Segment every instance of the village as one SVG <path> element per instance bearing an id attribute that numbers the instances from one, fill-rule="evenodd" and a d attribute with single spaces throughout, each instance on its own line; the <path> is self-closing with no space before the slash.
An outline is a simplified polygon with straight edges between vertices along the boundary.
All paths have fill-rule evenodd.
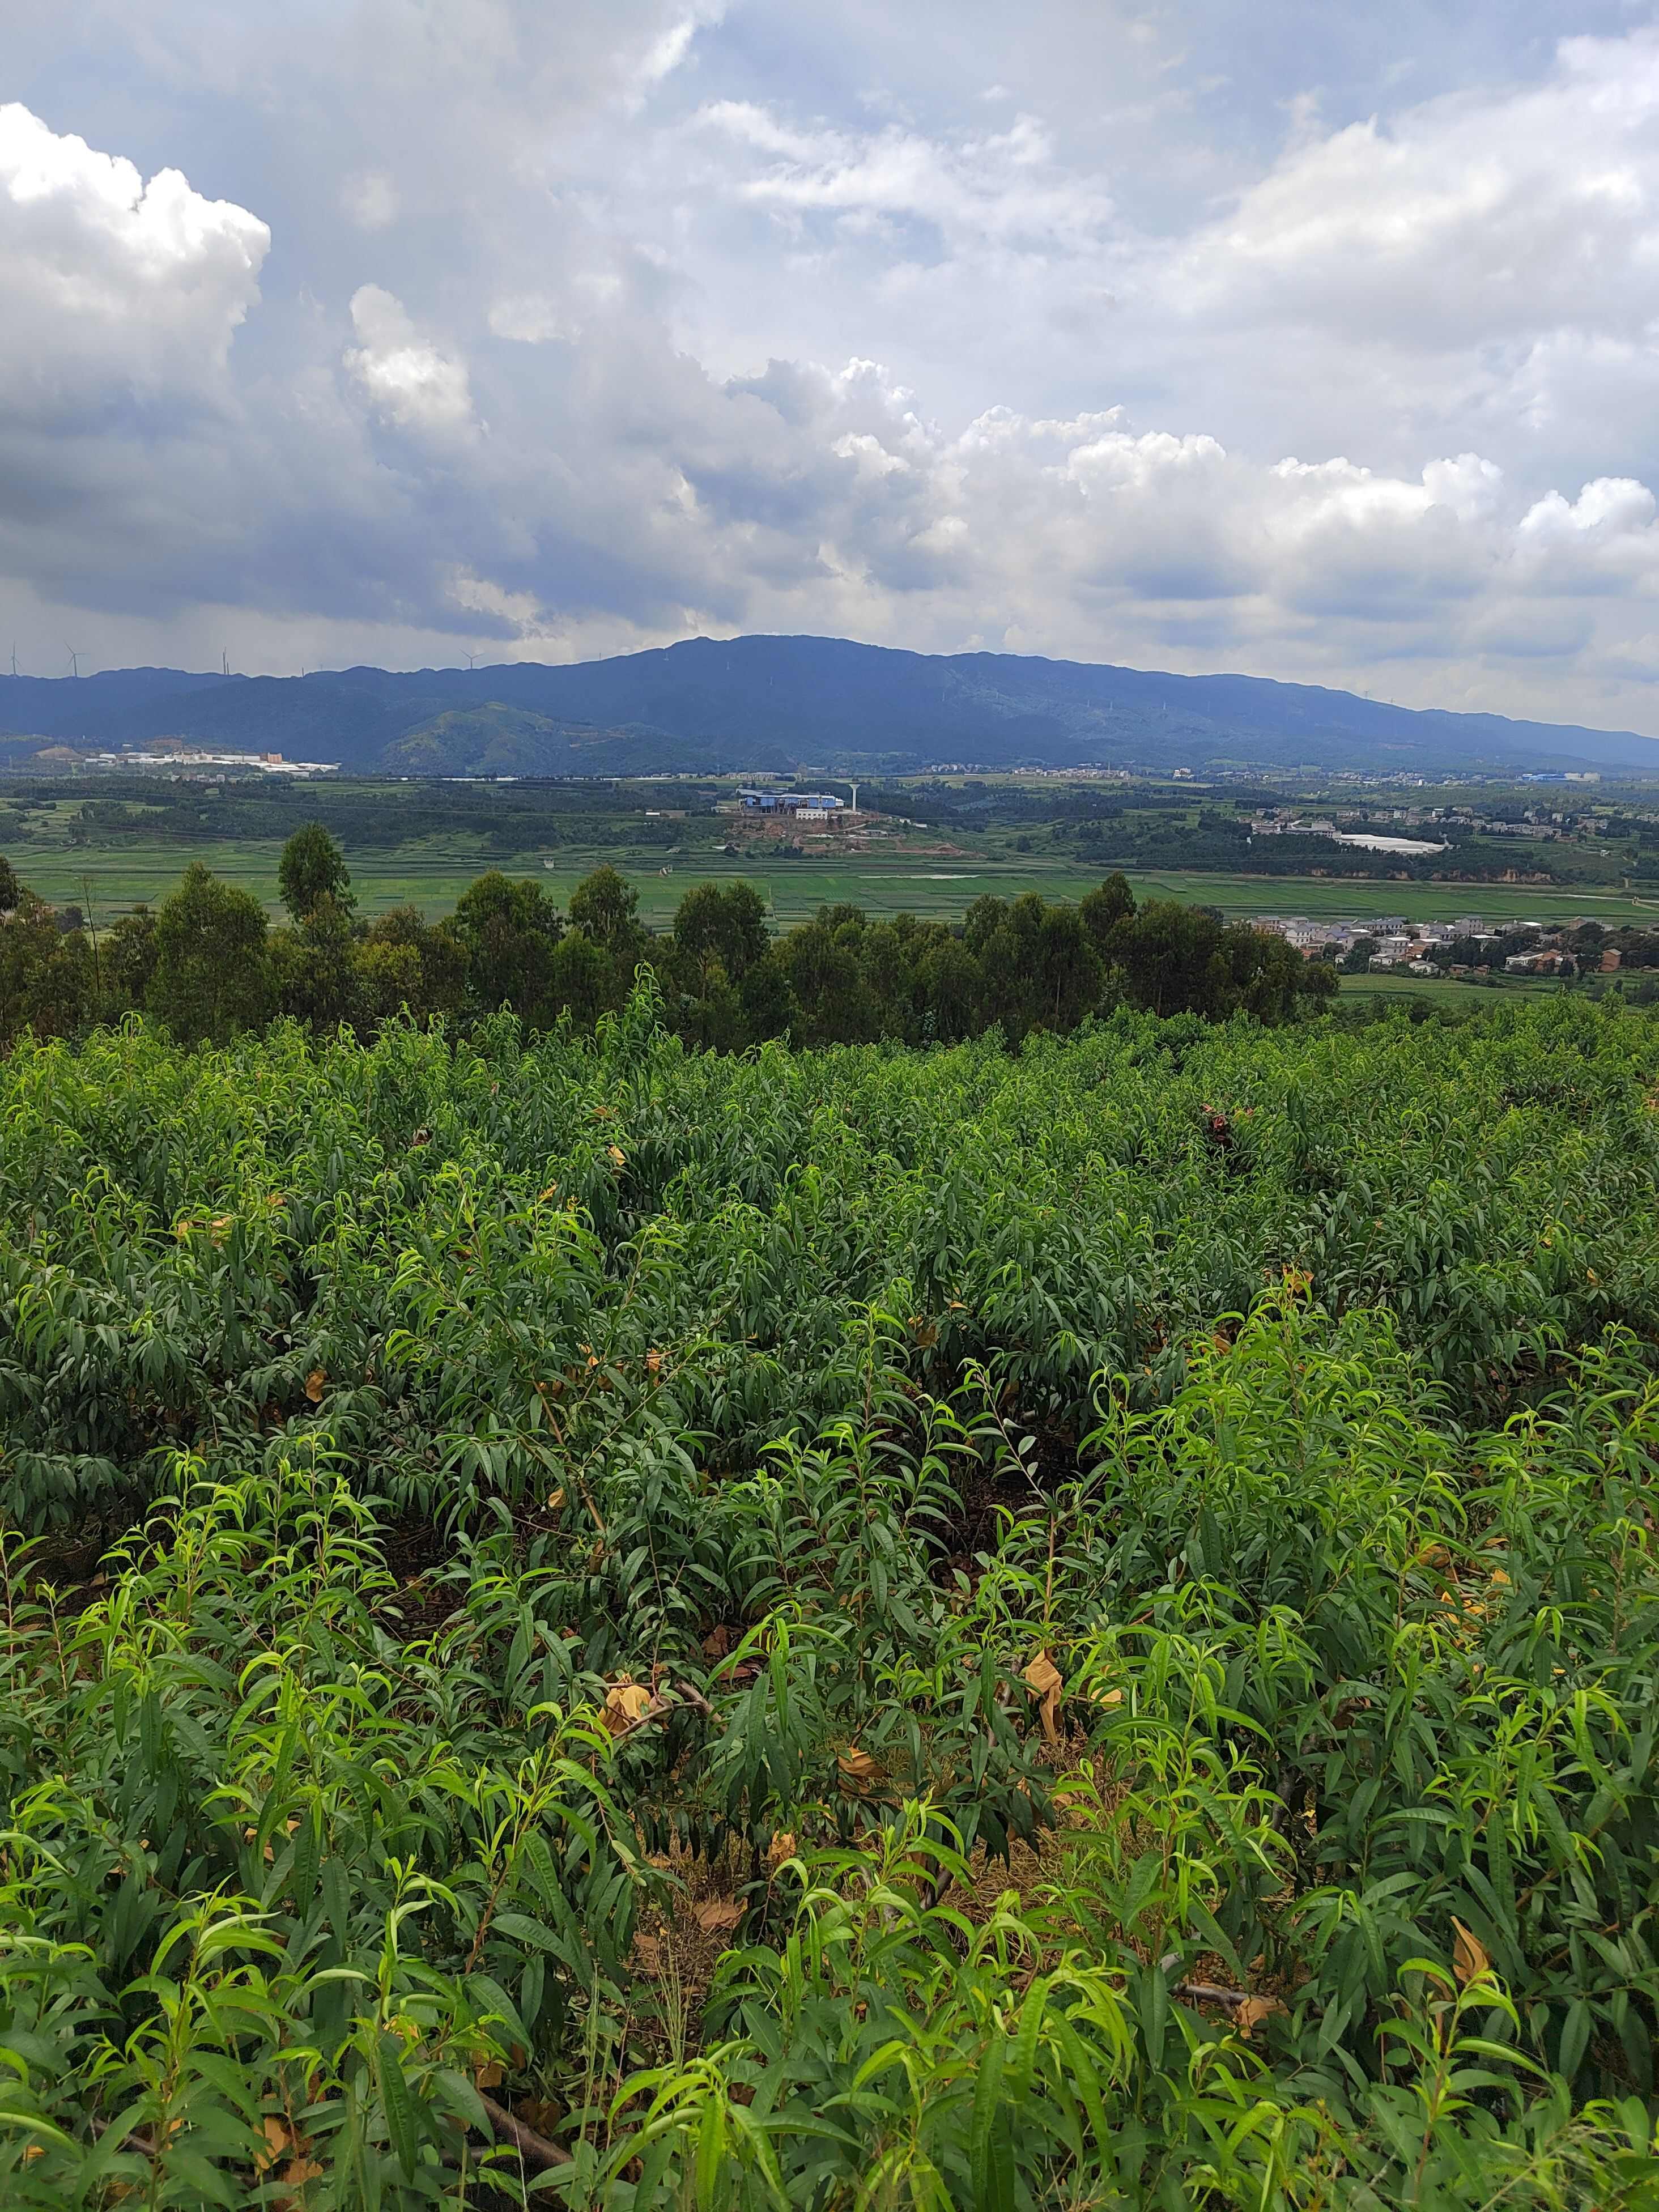
<path id="1" fill-rule="evenodd" d="M 1399 915 L 1364 921 L 1261 915 L 1254 927 L 1282 938 L 1306 957 L 1335 961 L 1348 973 L 1392 971 L 1423 976 L 1463 976 L 1480 970 L 1537 975 L 1617 972 L 1624 964 L 1646 965 L 1653 939 L 1638 931 L 1610 929 L 1593 918 L 1577 917 L 1559 925 L 1519 920 L 1490 921 L 1478 915 L 1462 915 L 1444 921 L 1413 922 Z"/>

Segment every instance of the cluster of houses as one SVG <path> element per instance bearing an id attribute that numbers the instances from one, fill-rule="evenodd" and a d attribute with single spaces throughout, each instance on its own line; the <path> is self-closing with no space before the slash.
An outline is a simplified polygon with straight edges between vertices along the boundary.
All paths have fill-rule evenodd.
<path id="1" fill-rule="evenodd" d="M 1447 955 L 1454 945 L 1485 955 L 1501 942 L 1523 937 L 1531 941 L 1502 957 L 1506 973 L 1558 973 L 1565 962 L 1571 974 L 1586 963 L 1566 947 L 1562 930 L 1533 921 L 1512 921 L 1492 927 L 1482 916 L 1465 915 L 1444 922 L 1412 923 L 1399 916 L 1368 921 L 1315 919 L 1305 916 L 1259 916 L 1255 927 L 1281 937 L 1306 957 L 1342 957 L 1363 942 L 1370 942 L 1369 969 L 1425 975 L 1462 972 L 1469 963 L 1449 963 Z M 1606 972 L 1619 969 L 1621 956 L 1616 947 L 1605 947 L 1591 960 Z"/>
<path id="2" fill-rule="evenodd" d="M 1579 834 L 1604 835 L 1610 825 L 1607 814 L 1529 807 L 1517 816 L 1492 814 L 1466 804 L 1446 806 L 1410 807 L 1346 814 L 1337 817 L 1302 816 L 1291 809 L 1269 808 L 1253 814 L 1249 824 L 1252 837 L 1285 835 L 1322 836 L 1341 843 L 1384 843 L 1380 837 L 1344 832 L 1427 829 L 1455 830 L 1481 836 L 1547 841 Z M 1424 849 L 1443 849 L 1443 839 L 1439 846 L 1425 845 Z"/>

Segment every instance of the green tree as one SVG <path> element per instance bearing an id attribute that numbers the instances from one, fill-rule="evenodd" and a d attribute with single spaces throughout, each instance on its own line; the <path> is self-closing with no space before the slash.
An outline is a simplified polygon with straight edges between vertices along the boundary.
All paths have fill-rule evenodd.
<path id="1" fill-rule="evenodd" d="M 1122 974 L 1125 993 L 1131 1004 L 1161 1016 L 1186 1012 L 1214 1012 L 1224 994 L 1225 974 L 1212 969 L 1220 950 L 1221 927 L 1210 914 L 1175 902 L 1151 902 L 1134 916 L 1120 921 L 1108 939 L 1109 953 Z"/>
<path id="2" fill-rule="evenodd" d="M 405 1009 L 419 1020 L 457 1013 L 464 1002 L 467 975 L 466 951 L 448 924 L 429 925 L 413 904 L 388 910 L 373 920 L 357 951 L 360 985 L 367 1016 L 375 1021 L 392 1018 Z"/>
<path id="3" fill-rule="evenodd" d="M 634 967 L 648 955 L 649 934 L 637 919 L 638 893 L 608 862 L 588 873 L 573 890 L 568 905 L 568 921 L 624 967 L 630 982 Z"/>
<path id="4" fill-rule="evenodd" d="M 73 1035 L 95 1018 L 94 964 L 91 947 L 83 931 L 62 929 L 54 910 L 13 878 L 9 918 L 0 924 L 0 1046 L 9 1046 L 27 1031 L 40 1037 Z"/>
<path id="5" fill-rule="evenodd" d="M 861 964 L 862 915 L 857 910 L 823 908 L 811 921 L 789 931 L 781 940 L 776 951 L 800 1011 L 799 1042 L 814 1045 L 863 1040 L 866 1014 Z"/>
<path id="6" fill-rule="evenodd" d="M 362 1010 L 362 975 L 349 917 L 331 893 L 324 893 L 295 928 L 274 932 L 270 940 L 272 969 L 281 1011 L 321 1030 L 357 1019 Z"/>
<path id="7" fill-rule="evenodd" d="M 308 921 L 327 899 L 341 912 L 349 914 L 354 904 L 344 855 L 324 824 L 314 821 L 303 825 L 285 842 L 277 866 L 280 897 L 296 926 Z"/>
<path id="8" fill-rule="evenodd" d="M 972 1035 L 976 1026 L 981 989 L 979 966 L 963 943 L 945 929 L 933 933 L 919 956 L 915 984 L 921 1001 L 923 1034 L 944 1043 L 957 1042 Z"/>
<path id="9" fill-rule="evenodd" d="M 113 1016 L 144 1006 L 147 1002 L 158 956 L 156 918 L 148 906 L 142 904 L 118 921 L 103 937 L 101 951 L 103 994 L 107 1011 Z"/>
<path id="10" fill-rule="evenodd" d="M 539 884 L 491 871 L 476 880 L 459 901 L 448 926 L 465 956 L 468 994 L 479 1010 L 489 1013 L 505 1006 L 533 1025 L 544 1025 L 552 1017 L 550 1000 L 554 950 L 562 933 L 562 916 Z"/>
<path id="11" fill-rule="evenodd" d="M 746 882 L 724 884 L 707 883 L 694 887 L 679 902 L 673 926 L 674 947 L 706 979 L 717 963 L 729 981 L 738 985 L 750 966 L 764 955 L 769 941 L 765 903 Z"/>
<path id="12" fill-rule="evenodd" d="M 738 992 L 744 1029 L 749 1043 L 757 1043 L 799 1032 L 803 1012 L 792 987 L 787 969 L 775 948 L 769 948 L 746 972 Z"/>
<path id="13" fill-rule="evenodd" d="M 554 1009 L 568 1012 L 574 1022 L 583 1030 L 591 1030 L 603 1012 L 618 1008 L 627 997 L 627 985 L 619 964 L 600 943 L 581 928 L 568 931 L 554 950 L 550 969 L 549 999 Z"/>
<path id="14" fill-rule="evenodd" d="M 1104 979 L 1104 966 L 1088 927 L 1078 908 L 1050 904 L 1042 917 L 1031 947 L 1031 985 L 1036 1024 L 1060 1036 L 1068 1033 L 1098 1006 Z"/>
<path id="15" fill-rule="evenodd" d="M 273 1000 L 266 914 L 252 895 L 216 877 L 199 861 L 188 867 L 179 888 L 161 903 L 155 921 L 155 963 L 148 993 L 150 1008 L 181 1042 L 222 1042 L 237 1030 L 258 1027 L 269 1018 Z"/>
<path id="16" fill-rule="evenodd" d="M 1079 914 L 1097 952 L 1103 961 L 1108 957 L 1108 946 L 1111 933 L 1119 923 L 1136 914 L 1136 902 L 1127 878 L 1121 871 L 1115 871 L 1079 902 Z"/>

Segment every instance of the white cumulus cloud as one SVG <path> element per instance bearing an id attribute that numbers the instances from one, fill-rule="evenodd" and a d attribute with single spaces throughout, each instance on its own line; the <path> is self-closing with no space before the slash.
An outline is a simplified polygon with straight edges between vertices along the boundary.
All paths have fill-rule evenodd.
<path id="1" fill-rule="evenodd" d="M 346 351 L 344 361 L 382 416 L 402 427 L 434 429 L 450 429 L 471 422 L 472 405 L 466 366 L 419 337 L 400 300 L 378 285 L 362 286 L 350 298 L 350 319 L 361 344 Z"/>
<path id="2" fill-rule="evenodd" d="M 198 195 L 176 168 L 161 168 L 146 182 L 132 161 L 93 149 L 78 135 L 55 134 L 24 106 L 0 106 L 0 386 L 9 414 L 48 422 L 72 417 L 101 400 L 185 401 L 210 388 L 224 367 L 233 335 L 258 297 L 258 275 L 271 240 L 267 225 L 242 207 Z"/>

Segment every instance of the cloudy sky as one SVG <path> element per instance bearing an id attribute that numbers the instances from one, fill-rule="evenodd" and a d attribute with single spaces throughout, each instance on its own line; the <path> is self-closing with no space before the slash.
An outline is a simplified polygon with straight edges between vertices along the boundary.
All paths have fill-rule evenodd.
<path id="1" fill-rule="evenodd" d="M 1396 0 L 1385 10 L 1306 0 L 271 0 L 258 9 L 191 0 L 5 0 L 0 141 L 0 637 L 27 673 L 154 661 L 258 670 L 586 657 L 702 634 L 809 630 L 941 652 L 975 647 L 1337 683 L 1408 703 L 1474 707 L 1659 731 L 1659 8 L 1595 0 Z"/>

